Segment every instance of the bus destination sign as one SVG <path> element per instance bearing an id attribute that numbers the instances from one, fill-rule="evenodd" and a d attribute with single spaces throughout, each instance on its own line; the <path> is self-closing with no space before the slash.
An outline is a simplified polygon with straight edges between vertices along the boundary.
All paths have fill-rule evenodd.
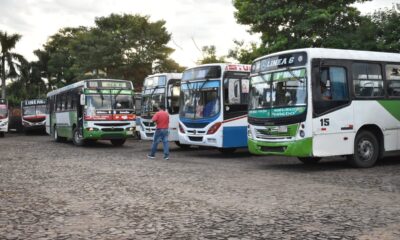
<path id="1" fill-rule="evenodd" d="M 100 80 L 96 80 L 94 81 L 89 81 L 88 83 L 88 87 L 91 88 L 103 88 L 110 89 L 115 88 L 130 89 L 129 82 L 121 81 L 107 81 L 103 80 L 99 81 Z"/>
<path id="2" fill-rule="evenodd" d="M 266 71 L 275 70 L 281 68 L 300 66 L 304 66 L 307 62 L 307 54 L 304 52 L 297 52 L 299 53 L 295 53 L 279 55 L 274 56 L 265 58 L 255 61 L 252 65 L 251 69 L 251 73 L 265 72 Z"/>
<path id="3" fill-rule="evenodd" d="M 24 100 L 23 102 L 23 106 L 28 106 L 41 105 L 45 105 L 47 103 L 45 99 L 32 99 L 30 100 Z"/>

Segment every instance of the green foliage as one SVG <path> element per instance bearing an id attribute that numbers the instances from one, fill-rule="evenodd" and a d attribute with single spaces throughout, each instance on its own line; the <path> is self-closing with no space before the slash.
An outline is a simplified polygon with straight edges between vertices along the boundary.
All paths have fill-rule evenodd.
<path id="1" fill-rule="evenodd" d="M 377 26 L 376 39 L 376 45 L 378 49 L 382 51 L 395 52 L 400 52 L 400 14 L 393 10 L 387 10 L 385 11 L 379 11 L 370 16 L 372 22 Z"/>
<path id="2" fill-rule="evenodd" d="M 14 77 L 18 75 L 16 70 L 17 62 L 26 61 L 22 56 L 16 53 L 11 52 L 12 49 L 15 48 L 17 42 L 21 39 L 21 35 L 17 34 L 12 34 L 10 35 L 6 32 L 0 31 L 0 45 L 1 49 L 0 56 L 0 62 L 2 94 L 2 98 L 6 98 L 6 82 L 7 78 Z"/>
<path id="3" fill-rule="evenodd" d="M 216 47 L 213 45 L 209 45 L 211 46 L 204 46 L 202 49 L 202 59 L 200 59 L 196 62 L 199 64 L 218 63 L 222 63 L 226 62 L 225 58 L 224 56 L 218 57 L 216 55 Z"/>
<path id="4" fill-rule="evenodd" d="M 48 81 L 51 88 L 58 87 L 83 79 L 92 78 L 114 78 L 132 80 L 135 86 L 140 88 L 145 77 L 155 71 L 165 70 L 174 71 L 179 71 L 183 68 L 168 57 L 174 50 L 166 46 L 171 38 L 165 27 L 165 21 L 150 22 L 148 16 L 132 15 L 124 14 L 122 15 L 112 14 L 107 17 L 96 18 L 95 23 L 95 27 L 89 28 L 83 27 L 62 29 L 56 34 L 50 37 L 50 39 L 44 46 L 44 50 L 40 50 L 36 51 L 37 55 L 41 57 L 38 64 Z"/>
<path id="5" fill-rule="evenodd" d="M 256 55 L 260 55 L 283 50 L 308 47 L 354 48 L 356 44 L 358 49 L 364 48 L 363 41 L 357 41 L 354 45 L 353 41 L 356 34 L 368 29 L 371 25 L 361 16 L 359 11 L 350 5 L 356 2 L 363 2 L 367 0 L 351 0 L 331 1 L 327 0 L 313 1 L 287 0 L 285 1 L 273 0 L 234 0 L 233 3 L 236 9 L 235 16 L 238 22 L 242 24 L 250 25 L 250 30 L 254 33 L 261 33 L 261 38 L 262 44 L 257 48 Z M 246 60 L 245 56 L 249 51 L 240 52 L 240 45 L 239 49 L 233 50 L 233 54 Z M 354 36 L 348 37 L 349 32 Z M 362 30 L 358 29 L 362 25 Z M 255 51 L 254 46 L 251 51 Z"/>

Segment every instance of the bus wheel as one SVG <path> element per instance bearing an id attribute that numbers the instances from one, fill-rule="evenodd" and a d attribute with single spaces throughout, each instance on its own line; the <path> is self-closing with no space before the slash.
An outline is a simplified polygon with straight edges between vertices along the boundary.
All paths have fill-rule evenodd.
<path id="1" fill-rule="evenodd" d="M 231 154 L 235 152 L 236 150 L 236 148 L 218 148 L 218 151 L 224 154 Z"/>
<path id="2" fill-rule="evenodd" d="M 182 144 L 178 141 L 175 141 L 175 144 L 179 147 L 183 149 L 189 149 L 190 147 L 191 146 L 186 144 Z"/>
<path id="3" fill-rule="evenodd" d="M 348 157 L 348 161 L 352 166 L 360 168 L 365 168 L 372 167 L 376 162 L 379 156 L 379 146 L 378 141 L 374 134 L 368 131 L 362 131 L 355 137 L 354 148 L 354 154 Z"/>
<path id="4" fill-rule="evenodd" d="M 316 164 L 321 160 L 321 157 L 298 157 L 299 160 L 305 164 L 309 165 Z"/>
<path id="5" fill-rule="evenodd" d="M 83 138 L 82 134 L 80 133 L 79 128 L 75 128 L 73 132 L 73 138 L 72 138 L 74 145 L 79 146 L 83 146 L 85 144 L 85 140 Z"/>
<path id="6" fill-rule="evenodd" d="M 4 132 L 0 132 L 0 138 L 3 138 L 5 136 Z"/>
<path id="7" fill-rule="evenodd" d="M 53 137 L 56 142 L 62 142 L 63 139 L 58 135 L 58 130 L 57 132 L 56 126 L 54 126 L 54 130 Z"/>
<path id="8" fill-rule="evenodd" d="M 112 144 L 112 145 L 117 146 L 121 146 L 125 143 L 126 139 L 114 139 L 110 140 Z"/>

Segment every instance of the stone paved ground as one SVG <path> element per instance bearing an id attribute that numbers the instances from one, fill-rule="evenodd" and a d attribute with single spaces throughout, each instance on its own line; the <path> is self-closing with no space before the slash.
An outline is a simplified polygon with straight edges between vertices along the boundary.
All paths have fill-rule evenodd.
<path id="1" fill-rule="evenodd" d="M 112 147 L 108 142 L 101 142 L 85 148 L 78 148 L 69 143 L 55 143 L 47 136 L 29 136 L 9 134 L 0 140 L 0 239 L 231 239 L 400 239 L 400 159 L 387 158 L 372 169 L 352 169 L 340 158 L 323 160 L 318 166 L 304 166 L 294 158 L 262 157 L 251 156 L 244 150 L 227 157 L 212 149 L 181 150 L 173 144 L 170 161 L 163 161 L 160 152 L 155 160 L 145 159 L 150 143 L 131 139 L 121 148 Z"/>

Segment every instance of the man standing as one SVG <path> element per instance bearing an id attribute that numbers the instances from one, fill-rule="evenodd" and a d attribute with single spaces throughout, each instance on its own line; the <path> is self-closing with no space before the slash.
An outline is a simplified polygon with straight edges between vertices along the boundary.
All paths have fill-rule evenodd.
<path id="1" fill-rule="evenodd" d="M 148 156 L 148 158 L 154 158 L 157 150 L 158 143 L 162 141 L 163 143 L 164 159 L 167 160 L 169 159 L 169 151 L 168 134 L 169 120 L 169 116 L 167 112 L 165 110 L 165 106 L 161 104 L 160 104 L 158 108 L 158 112 L 153 116 L 152 121 L 156 123 L 156 130 L 154 134 L 153 141 L 151 149 L 151 153 Z"/>

